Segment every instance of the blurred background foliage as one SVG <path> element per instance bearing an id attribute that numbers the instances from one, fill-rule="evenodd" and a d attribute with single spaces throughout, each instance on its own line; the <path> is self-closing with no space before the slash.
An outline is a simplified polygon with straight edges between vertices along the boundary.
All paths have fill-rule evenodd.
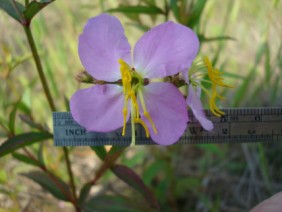
<path id="1" fill-rule="evenodd" d="M 226 98 L 221 107 L 282 106 L 281 84 L 282 70 L 282 14 L 282 5 L 280 0 L 265 1 L 261 0 L 254 1 L 234 0 L 219 1 L 215 0 L 168 0 L 158 1 L 154 0 L 124 1 L 119 0 L 91 1 L 62 1 L 58 0 L 44 8 L 33 20 L 31 27 L 51 92 L 59 111 L 68 111 L 68 99 L 79 88 L 83 86 L 76 81 L 75 76 L 83 70 L 77 51 L 77 39 L 88 19 L 103 12 L 111 13 L 120 19 L 125 28 L 126 34 L 132 46 L 144 32 L 165 21 L 172 20 L 190 27 L 197 33 L 201 41 L 200 55 L 208 55 L 212 60 L 214 65 L 224 72 L 226 81 L 233 85 L 235 89 L 222 90 Z M 282 190 L 282 168 L 281 144 L 261 144 L 217 144 L 161 147 L 136 147 L 128 149 L 119 157 L 119 163 L 135 170 L 160 204 L 161 211 L 246 211 L 272 194 Z M 24 31 L 17 22 L 1 10 L 0 20 L 0 142 L 4 142 L 8 137 L 30 131 L 49 132 L 52 125 L 52 115 L 48 107 L 34 64 Z M 69 203 L 56 196 L 56 187 L 47 197 L 45 191 L 21 174 L 36 170 L 33 166 L 38 166 L 28 156 L 33 155 L 53 173 L 67 181 L 68 175 L 65 168 L 62 149 L 54 147 L 52 139 L 44 142 L 34 144 L 1 158 L 0 163 L 0 211 L 7 209 L 11 211 L 49 211 L 63 209 L 72 210 Z M 110 172 L 104 172 L 102 177 L 90 190 L 91 198 L 87 201 L 85 211 L 97 210 L 112 211 L 114 207 L 124 207 L 123 203 L 129 199 L 138 206 L 126 205 L 129 211 L 138 211 L 147 207 L 141 192 L 136 194 L 134 185 L 127 182 L 129 186 L 122 182 Z M 79 190 L 98 173 L 101 163 L 95 153 L 88 147 L 70 148 L 72 166 L 77 186 Z M 37 174 L 28 177 L 45 188 L 36 178 Z M 23 5 L 27 1 L 20 1 Z"/>

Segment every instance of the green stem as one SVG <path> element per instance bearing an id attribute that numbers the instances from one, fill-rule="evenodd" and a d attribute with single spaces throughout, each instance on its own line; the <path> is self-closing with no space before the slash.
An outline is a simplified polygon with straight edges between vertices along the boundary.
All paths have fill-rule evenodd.
<path id="1" fill-rule="evenodd" d="M 50 107 L 52 111 L 56 111 L 55 105 L 51 95 L 50 90 L 48 86 L 46 78 L 44 74 L 40 59 L 35 43 L 30 29 L 30 28 L 29 24 L 28 26 L 24 26 L 25 32 L 32 52 L 37 69 L 46 97 Z"/>
<path id="2" fill-rule="evenodd" d="M 29 45 L 31 49 L 36 66 L 44 91 L 45 94 L 51 110 L 56 112 L 56 108 L 49 88 L 47 82 L 42 66 L 40 58 L 30 29 L 30 25 L 29 24 L 27 25 L 23 25 L 28 41 Z M 75 201 L 74 203 L 77 210 L 78 212 L 79 210 L 79 209 L 77 205 L 77 200 L 76 189 L 74 181 L 73 173 L 71 167 L 71 162 L 70 164 L 68 149 L 65 147 L 63 147 L 63 150 L 66 163 L 67 169 L 70 179 L 70 183 L 73 195 Z"/>
<path id="3" fill-rule="evenodd" d="M 169 17 L 169 10 L 170 12 L 169 4 L 167 0 L 164 0 L 165 7 L 164 5 L 165 9 L 164 7 L 165 10 L 164 14 L 165 18 L 165 22 L 168 21 Z"/>
<path id="4" fill-rule="evenodd" d="M 69 177 L 70 177 L 70 181 L 71 189 L 73 193 L 73 196 L 76 203 L 77 201 L 76 188 L 75 186 L 73 174 L 70 163 L 69 154 L 68 149 L 65 147 L 63 147 L 63 149 L 66 161 L 67 168 Z"/>

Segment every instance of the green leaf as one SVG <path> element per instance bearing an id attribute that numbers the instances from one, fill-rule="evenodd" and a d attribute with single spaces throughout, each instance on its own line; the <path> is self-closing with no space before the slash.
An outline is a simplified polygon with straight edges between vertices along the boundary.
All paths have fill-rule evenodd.
<path id="1" fill-rule="evenodd" d="M 39 148 L 37 154 L 38 159 L 41 164 L 45 166 L 44 156 L 43 155 L 43 151 L 44 143 L 40 143 L 39 146 Z"/>
<path id="2" fill-rule="evenodd" d="M 108 153 L 106 158 L 110 158 L 111 156 L 115 156 L 116 154 L 120 154 L 128 147 L 126 146 L 112 146 Z"/>
<path id="3" fill-rule="evenodd" d="M 91 148 L 94 152 L 95 150 L 96 155 L 102 160 L 104 160 L 107 154 L 107 152 L 104 146 L 92 146 Z"/>
<path id="4" fill-rule="evenodd" d="M 48 127 L 38 123 L 34 121 L 32 116 L 31 115 L 27 115 L 21 114 L 19 116 L 20 118 L 23 122 L 31 127 L 40 131 L 48 132 L 49 131 Z"/>
<path id="5" fill-rule="evenodd" d="M 159 8 L 155 6 L 149 6 L 151 7 L 145 6 L 120 6 L 116 8 L 113 8 L 106 11 L 109 12 L 113 12 L 130 13 L 147 14 L 163 14 L 163 11 Z"/>
<path id="6" fill-rule="evenodd" d="M 146 5 L 151 6 L 155 6 L 156 4 L 156 0 L 141 0 L 142 3 L 143 1 Z"/>
<path id="7" fill-rule="evenodd" d="M 18 109 L 24 113 L 28 115 L 31 115 L 31 109 L 22 101 L 18 103 Z"/>
<path id="8" fill-rule="evenodd" d="M 21 102 L 19 101 L 15 103 L 13 108 L 10 114 L 9 119 L 9 129 L 11 134 L 15 134 L 15 124 L 16 114 L 18 107 L 18 102 Z"/>
<path id="9" fill-rule="evenodd" d="M 130 199 L 124 198 L 126 197 L 118 196 L 102 195 L 100 196 L 95 196 L 88 200 L 84 206 L 83 204 L 83 209 L 87 212 L 95 211 L 112 212 L 117 212 L 121 211 L 126 212 L 139 212 L 148 211 L 149 208 L 144 208 L 143 204 L 140 207 L 140 203 L 134 202 Z"/>
<path id="10" fill-rule="evenodd" d="M 143 32 L 145 32 L 149 30 L 151 28 L 148 26 L 143 25 L 145 24 L 133 23 L 129 23 L 125 25 L 133 26 L 138 29 L 142 31 Z"/>
<path id="11" fill-rule="evenodd" d="M 112 146 L 112 147 L 104 159 L 104 164 L 103 162 L 97 171 L 96 174 L 94 181 L 93 179 L 94 182 L 98 180 L 106 171 L 112 167 L 115 162 L 120 156 L 123 151 L 127 146 Z"/>
<path id="12" fill-rule="evenodd" d="M 169 3 L 170 11 L 171 9 L 177 21 L 180 22 L 181 16 L 180 18 L 180 13 L 178 5 L 177 6 L 178 0 L 170 0 Z"/>
<path id="13" fill-rule="evenodd" d="M 12 153 L 13 157 L 18 160 L 31 165 L 35 166 L 40 167 L 41 165 L 38 161 L 34 160 L 27 156 L 19 153 L 14 152 L 16 153 Z"/>
<path id="14" fill-rule="evenodd" d="M 15 1 L 9 0 L 1 0 L 0 3 L 0 9 L 4 10 L 6 13 L 19 22 L 22 23 L 25 21 L 23 16 L 22 14 L 25 8 L 24 5 L 21 4 Z"/>
<path id="15" fill-rule="evenodd" d="M 224 155 L 224 152 L 222 150 L 219 146 L 220 145 L 214 144 L 196 144 L 197 147 L 206 151 L 207 152 L 209 152 L 217 155 L 221 157 L 225 156 Z"/>
<path id="16" fill-rule="evenodd" d="M 3 132 L 4 130 L 5 136 L 5 137 L 9 137 L 10 133 L 10 131 L 8 125 L 7 120 L 6 120 L 1 117 L 0 118 L 0 130 L 2 127 Z"/>
<path id="17" fill-rule="evenodd" d="M 41 10 L 49 4 L 53 2 L 55 0 L 46 0 L 42 1 L 39 2 L 37 1 L 33 1 L 28 4 L 25 11 L 24 10 L 24 15 L 26 19 L 30 22 L 35 15 Z"/>
<path id="18" fill-rule="evenodd" d="M 177 180 L 175 187 L 176 193 L 178 197 L 184 195 L 188 192 L 197 192 L 197 190 L 201 188 L 201 179 L 196 177 L 188 177 L 186 178 L 181 178 Z"/>
<path id="19" fill-rule="evenodd" d="M 207 0 L 197 0 L 195 4 L 192 9 L 190 17 L 189 16 L 188 21 L 186 25 L 192 28 L 197 25 L 198 21 L 199 22 Z"/>
<path id="20" fill-rule="evenodd" d="M 210 42 L 214 41 L 229 40 L 236 41 L 236 39 L 232 37 L 228 36 L 222 36 L 212 37 L 208 38 L 203 35 L 200 34 L 198 35 L 200 42 Z"/>
<path id="21" fill-rule="evenodd" d="M 113 166 L 111 169 L 115 175 L 116 175 L 127 184 L 139 192 L 140 192 L 150 205 L 152 207 L 156 209 L 159 209 L 159 205 L 158 202 L 151 191 L 147 187 L 143 182 L 141 178 L 131 169 L 123 165 L 113 165 Z"/>
<path id="22" fill-rule="evenodd" d="M 64 96 L 64 102 L 66 110 L 66 111 L 70 111 L 70 103 L 68 97 Z"/>
<path id="23" fill-rule="evenodd" d="M 148 185 L 150 184 L 155 176 L 162 171 L 165 170 L 166 166 L 166 163 L 164 161 L 160 160 L 156 160 L 156 161 L 146 168 L 143 175 L 143 179 L 145 184 Z"/>
<path id="24" fill-rule="evenodd" d="M 83 205 L 86 199 L 89 194 L 90 190 L 92 186 L 92 184 L 90 183 L 86 183 L 82 188 L 79 195 L 78 202 L 79 205 Z"/>
<path id="25" fill-rule="evenodd" d="M 1 157 L 14 151 L 19 148 L 33 144 L 33 143 L 41 141 L 52 138 L 53 136 L 52 134 L 45 132 L 30 132 L 28 133 L 20 134 L 13 137 L 7 139 L 0 147 L 0 157 Z"/>
<path id="26" fill-rule="evenodd" d="M 32 171 L 32 172 L 20 174 L 32 180 L 38 184 L 44 189 L 50 193 L 55 197 L 61 200 L 68 201 L 70 201 L 71 193 L 71 192 L 68 185 L 63 181 L 59 178 L 54 175 L 45 173 L 45 172 L 36 171 Z"/>

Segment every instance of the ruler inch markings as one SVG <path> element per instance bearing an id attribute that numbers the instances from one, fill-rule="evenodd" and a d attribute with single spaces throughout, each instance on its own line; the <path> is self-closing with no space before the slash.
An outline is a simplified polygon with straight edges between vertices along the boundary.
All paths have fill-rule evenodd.
<path id="1" fill-rule="evenodd" d="M 232 108 L 222 109 L 226 113 L 221 117 L 217 117 L 208 110 L 205 111 L 207 116 L 214 124 L 214 129 L 211 131 L 205 131 L 199 124 L 191 111 L 188 111 L 189 116 L 189 120 L 187 124 L 187 128 L 182 136 L 176 144 L 188 144 L 235 143 L 250 142 L 248 143 L 259 142 L 282 142 L 282 107 L 265 107 L 259 108 Z M 91 146 L 114 145 L 130 145 L 131 139 L 131 128 L 127 126 L 125 137 L 121 136 L 122 129 L 107 133 L 92 132 L 88 132 L 82 127 L 77 124 L 73 119 L 70 112 L 54 112 L 53 115 L 54 139 L 56 146 Z M 136 145 L 150 145 L 155 144 L 152 140 L 145 137 L 145 132 L 141 126 L 137 125 L 136 128 Z"/>

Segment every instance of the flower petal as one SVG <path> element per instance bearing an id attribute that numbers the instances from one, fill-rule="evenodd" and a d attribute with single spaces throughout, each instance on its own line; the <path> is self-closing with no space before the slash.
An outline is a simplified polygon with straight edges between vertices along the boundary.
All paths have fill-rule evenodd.
<path id="1" fill-rule="evenodd" d="M 173 75 L 183 70 L 187 70 L 191 66 L 192 62 L 197 54 L 199 47 L 199 41 L 195 33 L 189 28 L 185 26 L 178 24 L 174 23 L 170 21 L 160 25 L 152 29 L 144 34 L 135 45 L 134 50 L 133 62 L 135 69 L 142 73 L 144 77 L 153 78 L 158 78 Z"/>
<path id="2" fill-rule="evenodd" d="M 202 127 L 206 130 L 212 130 L 213 128 L 213 123 L 209 120 L 207 119 L 203 110 L 203 109 L 200 98 L 199 97 L 197 94 L 198 93 L 194 90 L 192 85 L 189 85 L 189 93 L 186 101 L 189 107 L 191 108 L 193 113 L 196 118 L 200 123 Z"/>
<path id="3" fill-rule="evenodd" d="M 83 33 L 79 37 L 79 42 L 78 49 L 80 58 L 83 65 L 88 72 L 95 78 L 99 80 L 111 81 L 115 81 L 121 78 L 120 73 L 118 59 L 122 59 L 129 64 L 131 64 L 131 53 L 130 55 L 131 48 L 124 34 L 124 30 L 119 20 L 111 15 L 103 14 L 96 17 L 89 19 L 86 25 L 85 25 Z"/>
<path id="4" fill-rule="evenodd" d="M 144 87 L 143 93 L 146 106 L 147 110 L 151 117 L 155 125 L 157 130 L 157 134 L 154 133 L 152 126 L 146 117 L 144 117 L 142 107 L 140 103 L 139 103 L 141 111 L 141 119 L 145 122 L 149 129 L 151 138 L 157 143 L 163 145 L 169 145 L 177 142 L 184 132 L 187 126 L 188 117 L 187 110 L 187 106 L 185 100 L 177 88 L 173 85 L 169 83 L 152 83 Z"/>
<path id="5" fill-rule="evenodd" d="M 70 103 L 70 107 L 72 115 L 75 121 L 85 128 L 89 131 L 103 132 L 107 132 L 115 130 L 123 126 L 123 115 L 122 111 L 124 102 L 124 99 L 122 91 L 122 87 L 115 85 L 96 85 L 89 88 L 85 89 L 78 90 L 71 98 Z M 129 118 L 129 114 L 127 118 Z"/>

